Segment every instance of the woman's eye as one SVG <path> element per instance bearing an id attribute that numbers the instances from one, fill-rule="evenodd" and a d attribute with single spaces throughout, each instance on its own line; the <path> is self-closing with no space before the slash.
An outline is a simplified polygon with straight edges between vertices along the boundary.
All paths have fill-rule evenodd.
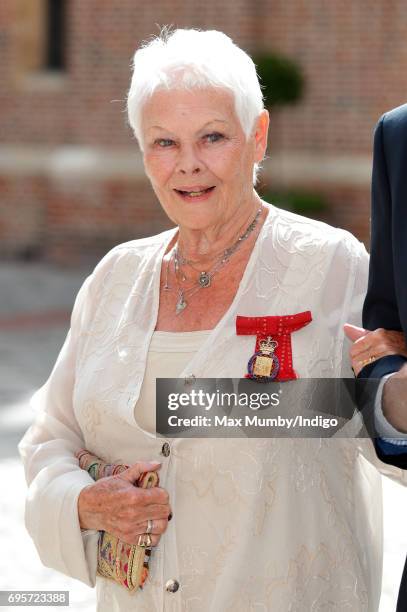
<path id="1" fill-rule="evenodd" d="M 223 135 L 219 133 L 212 133 L 207 135 L 203 138 L 208 140 L 208 142 L 212 142 L 210 143 L 216 142 L 222 139 L 223 137 Z"/>
<path id="2" fill-rule="evenodd" d="M 170 139 L 159 139 L 155 141 L 155 144 L 158 144 L 160 147 L 165 148 L 172 145 L 173 143 L 174 142 Z"/>

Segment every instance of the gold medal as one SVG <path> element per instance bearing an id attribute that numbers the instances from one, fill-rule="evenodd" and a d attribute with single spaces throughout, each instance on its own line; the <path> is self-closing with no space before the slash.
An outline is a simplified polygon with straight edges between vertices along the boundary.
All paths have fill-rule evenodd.
<path id="1" fill-rule="evenodd" d="M 263 382 L 267 382 L 274 379 L 278 373 L 280 365 L 277 356 L 273 353 L 279 344 L 270 337 L 269 335 L 266 340 L 261 340 L 259 350 L 251 358 L 248 363 L 248 374 L 250 378 Z"/>
<path id="2" fill-rule="evenodd" d="M 253 370 L 253 374 L 257 376 L 270 376 L 274 365 L 272 358 L 267 356 L 258 355 L 255 360 Z"/>

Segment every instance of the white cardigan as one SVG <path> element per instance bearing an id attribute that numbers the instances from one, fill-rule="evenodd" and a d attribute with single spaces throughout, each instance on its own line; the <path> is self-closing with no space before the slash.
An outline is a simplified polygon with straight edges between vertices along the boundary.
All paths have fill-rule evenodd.
<path id="1" fill-rule="evenodd" d="M 168 439 L 172 450 L 168 458 L 160 454 L 164 440 L 142 431 L 135 422 L 134 409 L 143 379 L 150 340 L 155 327 L 158 312 L 161 258 L 176 229 L 117 246 L 103 258 L 79 292 L 73 311 L 71 329 L 48 381 L 35 395 L 32 402 L 39 415 L 19 445 L 29 487 L 26 509 L 26 525 L 44 564 L 96 587 L 99 611 L 247 612 L 326 609 L 335 601 L 339 609 L 376 612 L 380 594 L 382 551 L 382 508 L 380 475 L 376 468 L 398 480 L 405 480 L 405 472 L 377 461 L 371 440 L 333 439 Z M 259 235 L 233 302 L 180 376 L 185 377 L 243 377 L 254 347 L 255 337 L 235 335 L 235 316 L 284 315 L 311 309 L 313 322 L 293 335 L 293 363 L 299 377 L 352 377 L 342 327 L 345 321 L 358 324 L 367 282 L 368 256 L 363 245 L 347 232 L 271 207 Z M 72 453 L 83 446 L 109 461 L 162 460 L 161 483 L 169 492 L 174 517 L 151 558 L 151 576 L 145 588 L 132 596 L 113 582 L 96 576 L 97 531 L 80 532 L 76 504 L 80 490 L 93 481 L 79 466 Z M 165 583 L 172 578 L 181 584 L 176 593 L 166 592 Z"/>

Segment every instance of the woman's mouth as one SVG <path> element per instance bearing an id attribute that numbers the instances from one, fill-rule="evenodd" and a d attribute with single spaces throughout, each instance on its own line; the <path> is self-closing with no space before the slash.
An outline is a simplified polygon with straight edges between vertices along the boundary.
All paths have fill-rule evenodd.
<path id="1" fill-rule="evenodd" d="M 176 193 L 184 200 L 198 200 L 200 201 L 209 198 L 211 194 L 215 188 L 215 186 L 205 188 L 201 188 L 201 187 L 188 190 L 175 189 Z"/>

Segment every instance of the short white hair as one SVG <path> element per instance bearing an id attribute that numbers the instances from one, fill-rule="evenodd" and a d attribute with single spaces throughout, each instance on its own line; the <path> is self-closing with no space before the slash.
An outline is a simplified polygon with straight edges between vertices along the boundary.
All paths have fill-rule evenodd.
<path id="1" fill-rule="evenodd" d="M 144 150 L 141 128 L 141 115 L 143 106 L 156 90 L 183 88 L 188 89 L 210 87 L 221 88 L 231 92 L 234 98 L 235 110 L 246 138 L 251 135 L 257 118 L 264 108 L 263 97 L 258 78 L 255 65 L 249 55 L 239 47 L 224 33 L 216 30 L 178 29 L 171 31 L 168 26 L 164 26 L 159 35 L 144 43 L 136 50 L 133 60 L 133 73 L 127 99 L 128 120 L 142 151 Z M 259 166 L 255 163 L 254 174 L 255 185 Z"/>

